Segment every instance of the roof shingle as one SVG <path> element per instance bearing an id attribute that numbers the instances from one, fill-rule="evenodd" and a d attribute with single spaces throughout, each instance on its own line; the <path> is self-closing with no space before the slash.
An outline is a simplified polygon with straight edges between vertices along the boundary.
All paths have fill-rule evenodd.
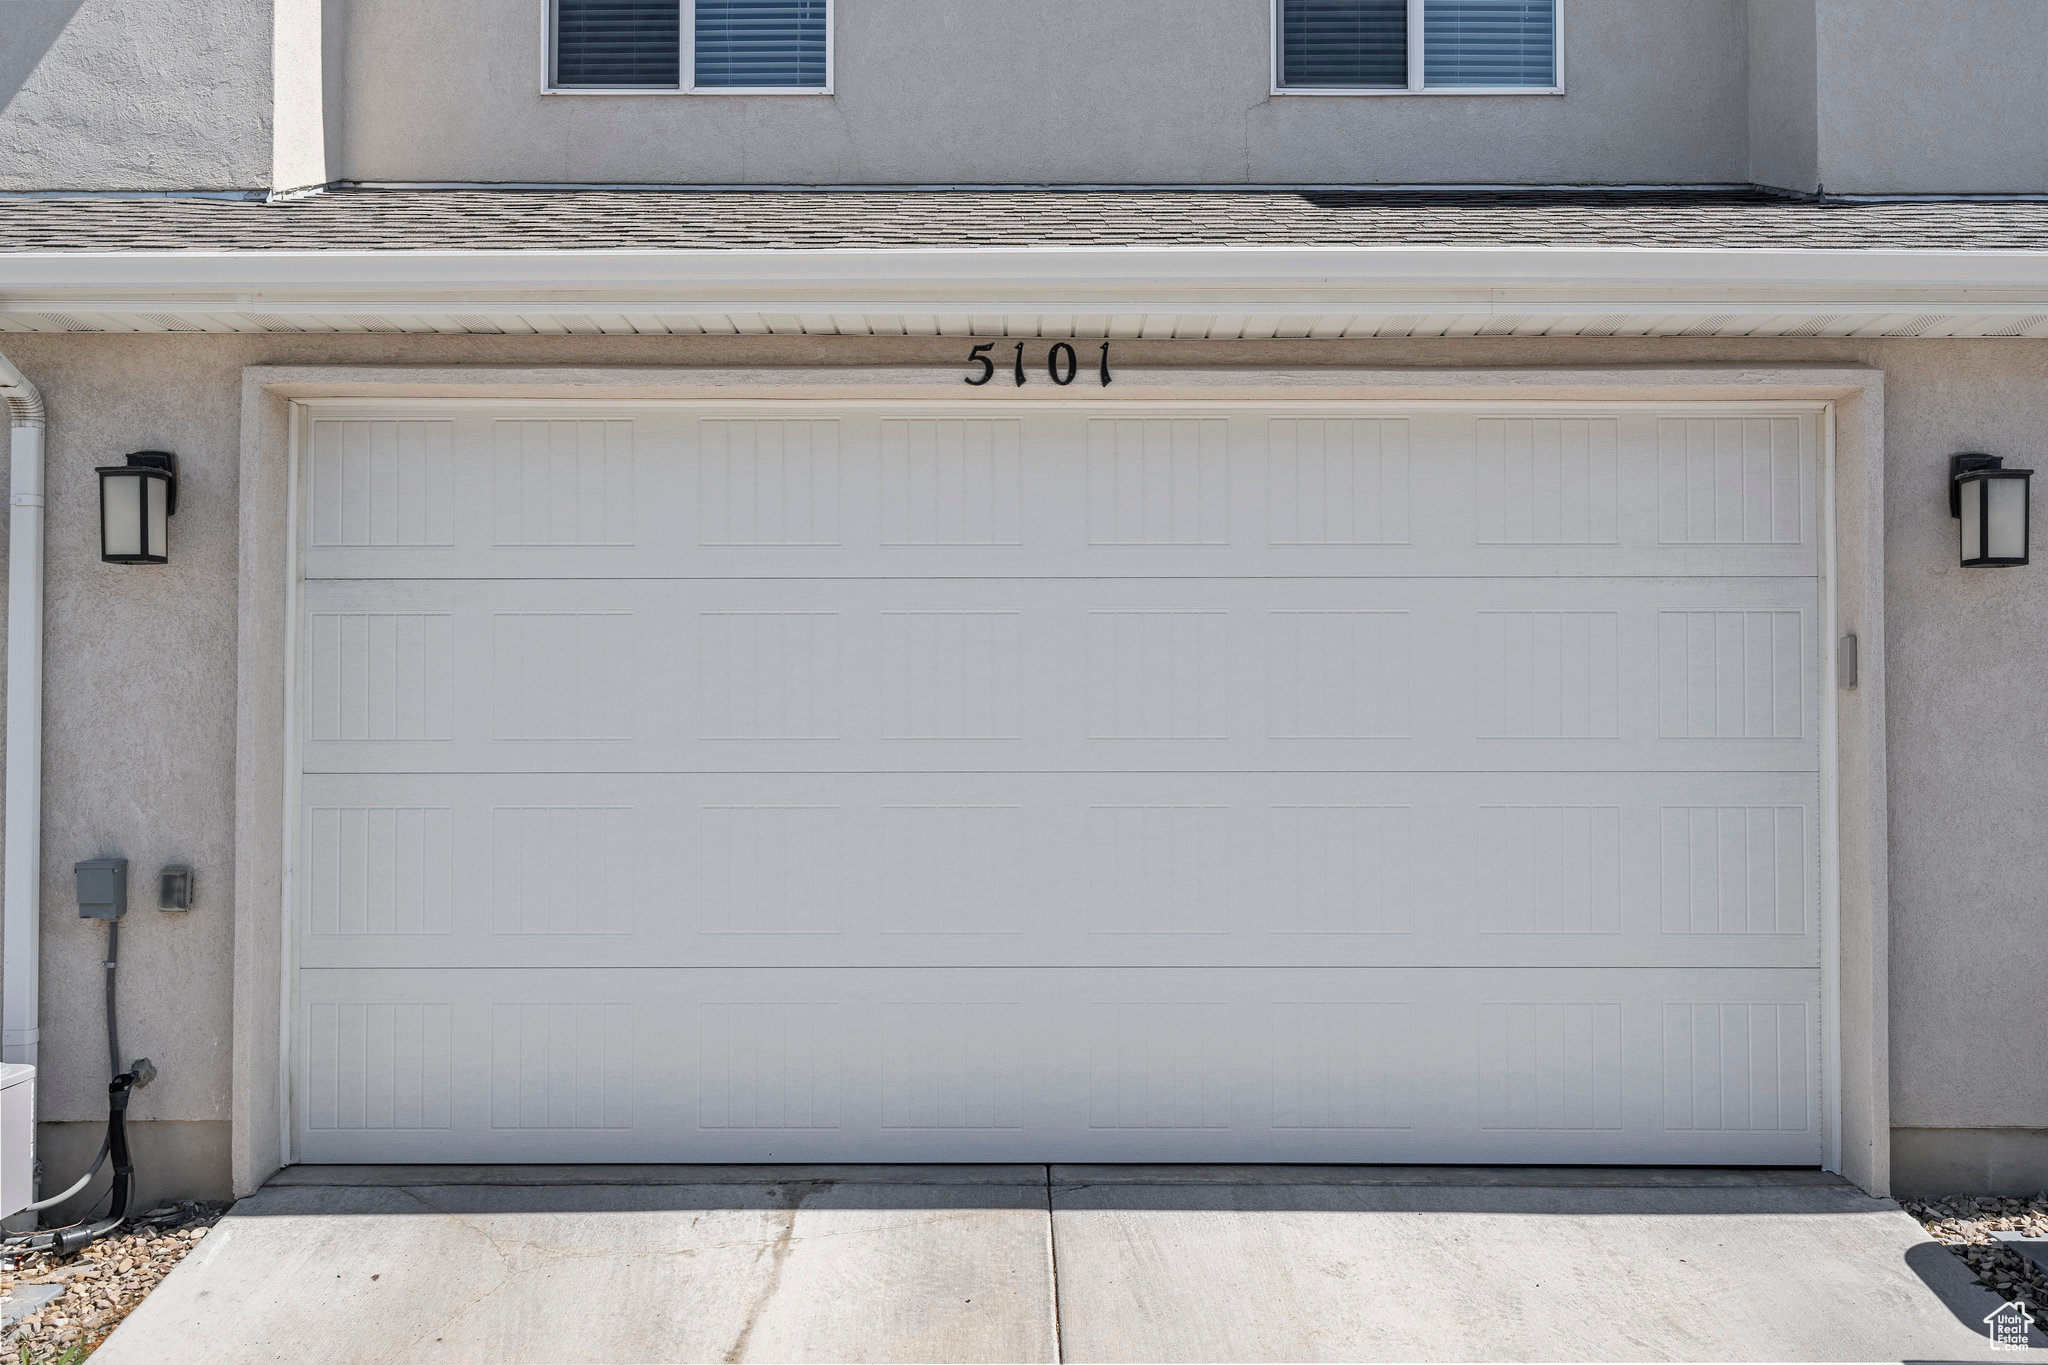
<path id="1" fill-rule="evenodd" d="M 161 251 L 482 250 L 692 250 L 1228 246 L 1508 246 L 1845 250 L 2048 251 L 2048 201 L 1816 202 L 1749 193 L 1250 191 L 1154 190 L 542 190 L 350 188 L 273 203 L 196 198 L 32 197 L 0 199 L 0 253 Z"/>

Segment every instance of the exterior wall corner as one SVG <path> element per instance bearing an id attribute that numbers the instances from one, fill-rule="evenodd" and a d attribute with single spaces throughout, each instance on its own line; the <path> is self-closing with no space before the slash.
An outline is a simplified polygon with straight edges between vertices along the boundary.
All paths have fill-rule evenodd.
<path id="1" fill-rule="evenodd" d="M 1833 951 L 1839 1029 L 1839 1172 L 1873 1195 L 1889 1194 L 1891 1123 L 1888 845 L 1889 795 L 1886 756 L 1884 641 L 1884 401 L 1882 372 L 1873 371 L 1836 402 L 1833 426 L 1836 636 L 1857 635 L 1859 661 L 1857 687 L 1835 691 L 1839 940 Z"/>
<path id="2" fill-rule="evenodd" d="M 241 480 L 239 585 L 236 654 L 235 838 L 236 842 L 231 1179 L 236 1196 L 250 1194 L 284 1163 L 283 981 L 286 925 L 283 917 L 287 699 L 285 695 L 290 564 L 288 431 L 291 405 L 265 389 L 259 368 L 244 371 L 240 460 Z"/>

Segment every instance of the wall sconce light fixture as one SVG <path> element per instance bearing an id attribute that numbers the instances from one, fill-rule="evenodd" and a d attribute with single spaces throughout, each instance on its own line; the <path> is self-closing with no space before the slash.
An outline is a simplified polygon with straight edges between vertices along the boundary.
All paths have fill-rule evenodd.
<path id="1" fill-rule="evenodd" d="M 1963 567 L 2002 567 L 2026 565 L 2029 561 L 2030 533 L 2030 481 L 2033 470 L 2005 468 L 2001 457 L 1972 453 L 1951 456 L 1950 513 L 1960 521 L 1960 562 Z"/>
<path id="2" fill-rule="evenodd" d="M 99 467 L 102 558 L 106 562 L 128 564 L 163 564 L 168 562 L 168 519 L 176 510 L 176 459 L 172 453 L 146 450 L 128 455 L 124 465 Z"/>

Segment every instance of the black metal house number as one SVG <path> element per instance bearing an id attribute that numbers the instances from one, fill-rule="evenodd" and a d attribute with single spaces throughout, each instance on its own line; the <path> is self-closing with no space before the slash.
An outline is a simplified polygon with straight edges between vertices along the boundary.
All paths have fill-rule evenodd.
<path id="1" fill-rule="evenodd" d="M 1057 342 L 1048 349 L 1045 362 L 1046 374 L 1055 385 L 1064 387 L 1074 383 L 1078 373 L 1078 359 L 1074 347 L 1066 342 Z M 990 355 L 997 343 L 975 345 L 970 352 L 969 365 L 979 367 L 979 373 L 966 376 L 964 382 L 975 387 L 987 385 L 995 378 L 998 367 Z M 1015 343 L 1012 373 L 1015 387 L 1028 383 L 1025 359 L 1025 342 Z M 1099 377 L 1101 386 L 1106 387 L 1112 383 L 1109 342 L 1100 344 Z"/>

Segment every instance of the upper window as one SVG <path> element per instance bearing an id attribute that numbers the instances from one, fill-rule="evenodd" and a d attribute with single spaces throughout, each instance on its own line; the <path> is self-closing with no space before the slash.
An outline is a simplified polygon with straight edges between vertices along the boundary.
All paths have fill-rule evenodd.
<path id="1" fill-rule="evenodd" d="M 553 0 L 551 85 L 554 89 L 820 93 L 829 91 L 830 0 Z"/>
<path id="2" fill-rule="evenodd" d="M 1525 91 L 1557 89 L 1557 0 L 1280 0 L 1277 87 L 1294 91 Z"/>

